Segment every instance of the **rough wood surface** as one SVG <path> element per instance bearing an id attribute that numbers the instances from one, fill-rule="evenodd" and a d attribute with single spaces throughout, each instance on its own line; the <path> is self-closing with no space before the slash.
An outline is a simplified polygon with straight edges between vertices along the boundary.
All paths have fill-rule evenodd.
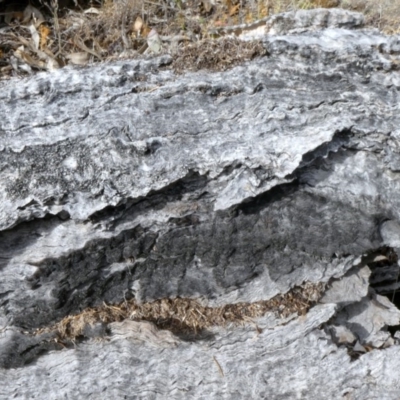
<path id="1" fill-rule="evenodd" d="M 400 188 L 399 37 L 360 29 L 361 15 L 332 9 L 280 15 L 280 31 L 261 38 L 269 55 L 221 73 L 199 72 L 176 76 L 169 68 L 171 56 L 135 61 L 128 60 L 82 68 L 70 68 L 0 83 L 0 328 L 0 398 L 187 399 L 297 399 L 397 399 L 400 395 L 399 379 L 400 350 L 398 337 L 387 327 L 400 325 L 400 311 L 385 297 L 381 297 L 397 286 L 397 253 L 400 247 Z M 274 312 L 243 325 L 216 326 L 199 335 L 186 336 L 162 331 L 152 323 L 127 320 L 91 327 L 75 345 L 58 341 L 54 333 L 44 330 L 69 315 L 104 304 L 117 304 L 133 298 L 143 302 L 164 298 L 188 297 L 213 307 L 236 303 L 268 300 L 306 282 L 327 285 L 322 299 L 305 314 L 282 318 Z"/>

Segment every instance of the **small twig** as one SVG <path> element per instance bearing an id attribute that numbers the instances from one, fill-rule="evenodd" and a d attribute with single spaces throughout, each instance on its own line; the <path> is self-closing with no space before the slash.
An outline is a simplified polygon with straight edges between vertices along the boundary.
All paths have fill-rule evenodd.
<path id="1" fill-rule="evenodd" d="M 215 356 L 213 356 L 213 359 L 216 364 L 219 371 L 222 377 L 224 377 L 224 373 L 221 366 L 217 360 Z"/>
<path id="2" fill-rule="evenodd" d="M 59 56 L 62 52 L 61 45 L 61 33 L 59 24 L 58 13 L 59 7 L 58 0 L 52 0 L 51 5 L 52 5 L 52 9 L 54 21 L 54 26 L 57 37 L 58 43 L 58 54 Z"/>
<path id="3" fill-rule="evenodd" d="M 127 36 L 126 31 L 126 25 L 127 15 L 125 12 L 122 19 L 121 30 L 121 37 L 125 47 L 125 50 L 129 50 L 132 46 L 131 47 L 131 43 Z"/>

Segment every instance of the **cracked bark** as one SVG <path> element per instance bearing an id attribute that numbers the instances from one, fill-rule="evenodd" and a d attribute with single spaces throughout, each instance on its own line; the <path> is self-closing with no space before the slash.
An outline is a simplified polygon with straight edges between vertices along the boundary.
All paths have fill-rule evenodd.
<path id="1" fill-rule="evenodd" d="M 80 69 L 66 68 L 56 72 L 0 83 L 0 107 L 0 325 L 5 328 L 0 337 L 0 378 L 6 383 L 0 390 L 3 398 L 91 398 L 339 398 L 398 398 L 400 394 L 396 373 L 400 358 L 398 338 L 388 327 L 400 325 L 400 311 L 383 295 L 398 289 L 399 211 L 399 82 L 397 70 L 399 39 L 360 29 L 360 15 L 337 10 L 304 12 L 279 16 L 279 33 L 262 38 L 269 55 L 221 73 L 198 72 L 177 76 L 167 67 L 172 61 L 169 55 L 142 61 L 121 61 Z M 328 284 L 322 300 L 303 316 L 293 315 L 283 320 L 271 312 L 257 319 L 253 325 L 211 327 L 207 334 L 186 340 L 146 322 L 122 321 L 88 328 L 86 337 L 74 346 L 54 341 L 54 334 L 30 335 L 34 329 L 49 327 L 66 317 L 103 304 L 118 304 L 133 298 L 140 302 L 176 297 L 196 299 L 211 307 L 268 300 L 305 282 Z"/>

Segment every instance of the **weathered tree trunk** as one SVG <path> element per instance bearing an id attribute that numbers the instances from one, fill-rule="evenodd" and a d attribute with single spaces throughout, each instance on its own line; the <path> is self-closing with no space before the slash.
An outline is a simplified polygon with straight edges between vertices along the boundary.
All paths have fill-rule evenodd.
<path id="1" fill-rule="evenodd" d="M 385 295 L 396 292 L 398 271 L 397 254 L 400 248 L 400 118 L 399 37 L 361 29 L 362 16 L 337 9 L 284 14 L 274 19 L 262 41 L 269 55 L 221 73 L 199 72 L 176 76 L 169 68 L 171 56 L 139 61 L 122 61 L 79 69 L 67 68 L 21 80 L 14 79 L 0 83 L 0 326 L 1 398 L 186 399 L 279 399 L 300 398 L 399 399 L 400 346 L 393 327 L 400 324 L 400 312 Z M 83 321 L 82 335 L 71 337 L 53 327 L 68 316 L 85 314 L 89 308 L 107 310 L 134 301 L 139 304 L 178 297 L 189 306 L 182 312 L 194 319 L 194 303 L 219 310 L 236 310 L 237 303 L 261 303 L 271 311 L 257 317 L 235 316 L 225 324 L 202 319 L 207 328 L 188 332 L 183 318 L 169 321 L 161 316 L 142 321 L 133 314 L 109 320 Z M 171 302 L 152 303 L 170 307 Z"/>

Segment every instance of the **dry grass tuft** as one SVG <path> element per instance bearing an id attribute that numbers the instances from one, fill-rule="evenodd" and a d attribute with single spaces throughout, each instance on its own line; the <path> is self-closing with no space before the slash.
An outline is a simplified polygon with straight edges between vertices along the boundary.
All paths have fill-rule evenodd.
<path id="1" fill-rule="evenodd" d="M 216 71 L 223 71 L 249 60 L 266 55 L 266 51 L 261 42 L 257 41 L 248 42 L 244 42 L 236 38 L 225 37 L 215 41 L 205 40 L 185 46 L 174 58 L 173 65 L 175 72 L 180 73 L 184 71 L 195 71 L 205 69 Z"/>
<path id="2" fill-rule="evenodd" d="M 307 283 L 293 289 L 286 294 L 278 295 L 269 300 L 250 303 L 243 303 L 231 304 L 216 308 L 204 306 L 195 300 L 182 298 L 168 299 L 163 299 L 152 302 L 139 304 L 134 300 L 130 300 L 117 305 L 104 305 L 94 308 L 87 309 L 79 314 L 66 317 L 52 327 L 38 330 L 36 334 L 56 331 L 58 338 L 62 341 L 74 340 L 84 336 L 85 327 L 100 322 L 106 324 L 123 321 L 127 319 L 137 321 L 148 321 L 154 323 L 158 328 L 172 331 L 173 333 L 198 334 L 208 328 L 215 326 L 225 326 L 229 324 L 240 324 L 252 322 L 254 318 L 258 318 L 271 311 L 282 318 L 293 314 L 304 315 L 312 305 L 318 301 L 325 287 L 322 283 L 315 284 Z"/>

